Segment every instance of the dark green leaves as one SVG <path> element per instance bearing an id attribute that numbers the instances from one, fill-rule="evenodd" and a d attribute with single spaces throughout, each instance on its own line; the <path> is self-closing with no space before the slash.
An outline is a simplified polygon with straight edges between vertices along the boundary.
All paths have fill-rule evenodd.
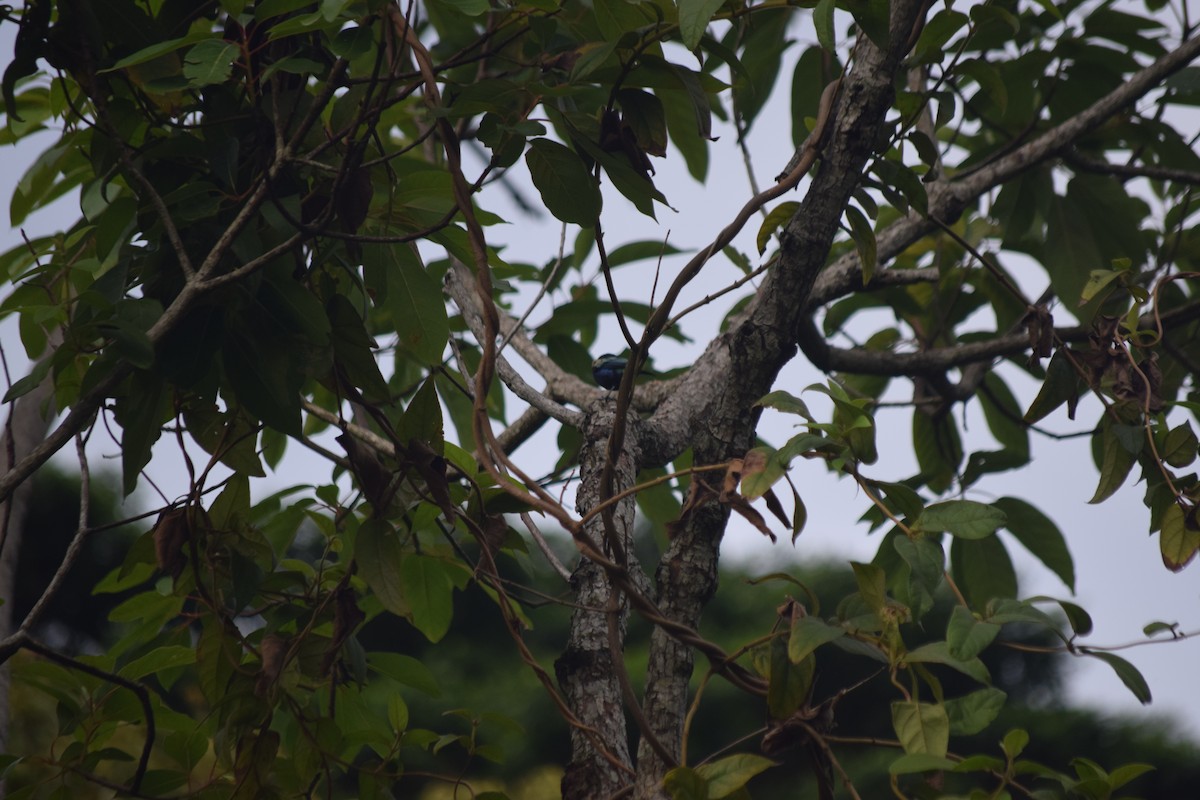
<path id="1" fill-rule="evenodd" d="M 1075 591 L 1075 577 L 1073 560 L 1062 533 L 1052 520 L 1032 505 L 1018 498 L 1002 497 L 991 505 L 1006 515 L 1006 521 L 1002 524 L 1024 547 L 1060 578 L 1067 587 Z"/>
<path id="2" fill-rule="evenodd" d="M 846 210 L 846 216 L 849 221 L 852 237 L 858 251 L 864 285 L 869 283 L 873 277 L 876 265 L 876 240 L 874 230 L 864 214 L 857 207 L 849 206 Z"/>
<path id="3" fill-rule="evenodd" d="M 836 640 L 845 634 L 845 630 L 840 627 L 833 626 L 816 617 L 804 616 L 793 620 L 788 641 L 788 656 L 793 663 L 798 663 L 805 659 L 821 645 Z"/>
<path id="4" fill-rule="evenodd" d="M 1007 518 L 1004 512 L 998 508 L 973 501 L 954 500 L 928 506 L 916 522 L 920 529 L 927 532 L 948 532 L 957 537 L 965 539 L 981 539 L 991 535 L 999 528 L 1005 524 Z"/>
<path id="5" fill-rule="evenodd" d="M 1150 688 L 1138 669 L 1125 659 L 1112 653 L 1104 652 L 1081 648 L 1081 652 L 1087 655 L 1098 659 L 1108 664 L 1114 671 L 1122 682 L 1143 705 L 1149 704 L 1152 698 Z"/>
<path id="6" fill-rule="evenodd" d="M 594 225 L 601 211 L 601 195 L 595 180 L 576 153 L 565 146 L 544 138 L 531 140 L 526 156 L 526 160 L 532 179 L 548 209 L 556 217 L 564 222 L 588 226 Z"/>
<path id="7" fill-rule="evenodd" d="M 383 276 L 386 295 L 381 300 L 389 315 L 402 347 L 417 361 L 424 364 L 439 364 L 449 336 L 449 324 L 441 287 L 428 273 L 414 251 L 407 245 L 385 245 L 365 244 L 363 248 L 364 269 L 377 271 Z"/>
<path id="8" fill-rule="evenodd" d="M 679 0 L 679 25 L 681 38 L 684 46 L 691 50 L 695 49 L 704 33 L 709 22 L 718 9 L 724 4 L 725 0 Z"/>
<path id="9" fill-rule="evenodd" d="M 125 394 L 117 399 L 115 410 L 117 420 L 124 431 L 122 439 L 122 460 L 123 486 L 126 495 L 130 494 L 136 486 L 139 473 L 150 460 L 151 448 L 161 435 L 161 427 L 169 417 L 168 396 L 164 382 L 157 375 L 139 370 L 131 374 L 127 382 Z"/>

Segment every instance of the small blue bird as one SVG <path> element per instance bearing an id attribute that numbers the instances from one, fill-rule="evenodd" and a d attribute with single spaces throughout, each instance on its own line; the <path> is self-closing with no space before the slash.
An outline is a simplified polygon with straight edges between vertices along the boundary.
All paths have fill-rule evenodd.
<path id="1" fill-rule="evenodd" d="M 621 382 L 623 374 L 629 361 L 625 358 L 611 354 L 603 354 L 592 362 L 592 371 L 594 379 L 599 386 L 608 390 L 614 390 L 618 388 Z"/>

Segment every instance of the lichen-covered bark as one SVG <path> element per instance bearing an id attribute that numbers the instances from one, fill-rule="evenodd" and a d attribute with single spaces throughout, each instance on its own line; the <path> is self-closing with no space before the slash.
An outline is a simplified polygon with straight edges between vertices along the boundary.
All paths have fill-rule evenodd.
<path id="1" fill-rule="evenodd" d="M 624 667 L 614 662 L 609 633 L 615 633 L 619 646 L 624 642 L 629 603 L 621 593 L 616 594 L 605 570 L 585 557 L 574 570 L 572 581 L 577 607 L 573 614 L 567 647 L 555 664 L 556 675 L 567 703 L 579 720 L 592 729 L 591 735 L 574 726 L 571 730 L 572 756 L 561 782 L 563 800 L 589 800 L 609 797 L 630 783 L 633 775 L 628 743 L 622 694 L 617 670 Z M 581 456 L 581 477 L 576 509 L 583 515 L 601 502 L 601 478 L 606 459 L 608 433 L 612 427 L 614 399 L 604 397 L 587 417 L 583 431 L 586 443 Z M 609 536 L 615 536 L 626 553 L 629 549 L 636 505 L 631 497 L 614 505 Z M 637 454 L 634 436 L 629 436 L 614 471 L 614 494 L 635 484 Z M 613 556 L 613 548 L 606 543 L 605 520 L 599 515 L 586 526 L 585 533 L 598 551 Z M 605 752 L 598 750 L 596 739 Z"/>
<path id="2" fill-rule="evenodd" d="M 922 4 L 909 0 L 892 6 L 892 41 L 901 43 L 884 52 L 864 41 L 838 101 L 834 129 L 806 196 L 781 236 L 781 257 L 746 310 L 726 334 L 713 341 L 684 381 L 653 417 L 643 442 L 650 457 L 668 458 L 674 453 L 691 446 L 696 465 L 721 463 L 750 449 L 759 415 L 754 403 L 770 390 L 781 367 L 795 354 L 797 335 L 816 277 L 823 267 L 843 211 L 878 143 L 877 135 L 893 96 L 894 75 Z M 659 608 L 671 619 L 697 628 L 703 608 L 716 589 L 719 546 L 729 513 L 713 504 L 690 515 L 657 569 Z M 678 754 L 693 662 L 691 651 L 658 629 L 652 638 L 643 710 L 660 740 Z M 639 748 L 635 797 L 641 800 L 666 797 L 660 785 L 668 766 L 643 743 Z"/>

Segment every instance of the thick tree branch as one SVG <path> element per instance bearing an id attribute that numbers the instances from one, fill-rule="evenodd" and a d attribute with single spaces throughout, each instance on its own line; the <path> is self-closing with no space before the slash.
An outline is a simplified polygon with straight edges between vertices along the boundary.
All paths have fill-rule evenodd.
<path id="1" fill-rule="evenodd" d="M 1071 166 L 1078 169 L 1099 174 L 1111 175 L 1126 179 L 1142 177 L 1157 180 L 1161 180 L 1192 185 L 1200 185 L 1200 172 L 1166 167 L 1150 164 L 1118 164 L 1086 156 L 1076 151 L 1071 151 L 1064 154 L 1064 161 Z"/>
<path id="2" fill-rule="evenodd" d="M 1006 180 L 1055 156 L 1079 138 L 1152 90 L 1169 76 L 1200 56 L 1200 36 L 1183 41 L 1177 48 L 1133 75 L 1130 79 L 1086 109 L 1024 145 L 968 173 L 934 181 L 927 186 L 929 217 L 948 222 L 955 220 L 968 205 Z M 937 224 L 913 210 L 906 217 L 893 223 L 877 234 L 877 260 L 882 264 L 890 261 L 916 241 L 937 229 Z M 846 292 L 857 281 L 861 284 L 861 265 L 856 251 L 841 257 L 821 273 L 812 292 L 813 304 L 823 303 Z"/>
<path id="3" fill-rule="evenodd" d="M 716 463 L 740 455 L 752 446 L 758 417 L 754 403 L 771 388 L 780 368 L 794 355 L 795 333 L 807 313 L 808 300 L 817 274 L 821 271 L 844 209 L 877 142 L 875 134 L 891 103 L 895 76 L 905 46 L 917 24 L 922 3 L 902 0 L 892 5 L 891 42 L 899 43 L 884 53 L 861 37 L 853 69 L 845 76 L 831 120 L 832 128 L 819 167 L 797 212 L 782 233 L 779 264 L 767 276 L 750 305 L 725 335 L 716 338 L 651 420 L 657 438 L 643 437 L 643 448 L 666 447 L 665 451 L 645 454 L 651 458 L 673 457 L 674 447 L 692 446 L 696 464 Z M 659 602 L 662 613 L 689 626 L 697 626 L 702 609 L 715 591 L 719 547 L 729 510 L 714 502 L 700 504 L 686 517 L 658 567 Z M 658 629 L 652 638 L 644 711 L 663 741 L 680 742 L 692 665 L 691 651 Z M 665 766 L 647 746 L 639 749 L 637 798 L 661 798 L 659 782 Z"/>

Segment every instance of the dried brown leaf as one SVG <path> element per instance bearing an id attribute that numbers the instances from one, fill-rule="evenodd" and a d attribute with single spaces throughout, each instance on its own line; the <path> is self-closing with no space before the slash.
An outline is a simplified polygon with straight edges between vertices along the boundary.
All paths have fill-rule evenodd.
<path id="1" fill-rule="evenodd" d="M 173 578 L 178 578 L 186 564 L 185 545 L 192 533 L 187 505 L 168 508 L 161 513 L 156 523 L 152 534 L 155 550 L 157 567 Z"/>

